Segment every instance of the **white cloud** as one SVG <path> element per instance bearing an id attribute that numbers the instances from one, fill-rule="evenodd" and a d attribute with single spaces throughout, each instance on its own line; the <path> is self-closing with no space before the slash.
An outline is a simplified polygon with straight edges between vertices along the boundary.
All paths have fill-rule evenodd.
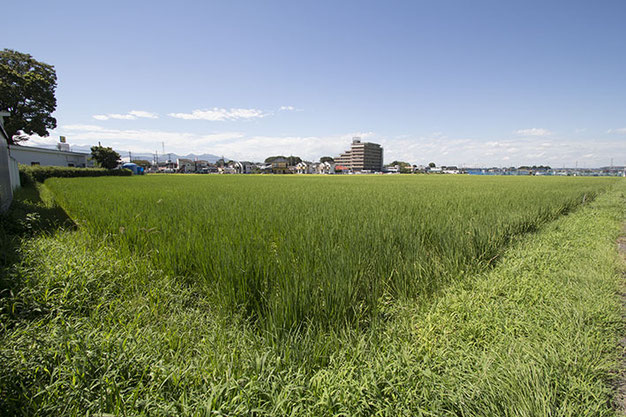
<path id="1" fill-rule="evenodd" d="M 220 121 L 227 121 L 251 119 L 262 118 L 267 116 L 270 114 L 261 110 L 255 109 L 231 108 L 232 109 L 218 108 L 217 107 L 212 109 L 199 109 L 195 110 L 190 113 L 169 113 L 168 115 L 172 117 L 187 120 L 197 120 Z"/>
<path id="2" fill-rule="evenodd" d="M 202 134 L 142 129 L 115 129 L 92 125 L 85 125 L 76 124 L 72 125 L 63 125 L 51 132 L 49 137 L 43 138 L 36 136 L 31 137 L 27 144 L 36 145 L 54 145 L 58 140 L 59 135 L 67 136 L 70 145 L 91 146 L 100 142 L 104 145 L 121 150 L 130 150 L 134 152 L 152 152 L 156 149 L 161 149 L 161 142 L 165 142 L 166 150 L 177 153 L 200 152 L 210 152 L 215 145 L 221 141 L 236 140 L 244 136 L 239 132 L 223 132 Z"/>
<path id="3" fill-rule="evenodd" d="M 521 129 L 514 132 L 518 135 L 523 136 L 548 136 L 552 134 L 552 132 L 546 129 L 540 128 L 530 128 L 528 129 Z"/>
<path id="4" fill-rule="evenodd" d="M 143 153 L 161 152 L 161 142 L 165 142 L 165 151 L 180 154 L 197 153 L 210 153 L 234 159 L 261 161 L 271 155 L 296 155 L 307 160 L 317 160 L 322 156 L 337 156 L 349 147 L 353 136 L 360 136 L 364 140 L 379 143 L 384 147 L 384 158 L 386 162 L 401 160 L 416 164 L 426 164 L 432 161 L 440 165 L 475 166 L 513 166 L 549 164 L 553 166 L 574 166 L 577 160 L 580 167 L 594 167 L 608 165 L 613 157 L 616 164 L 626 164 L 626 151 L 620 139 L 594 140 L 563 140 L 556 138 L 549 144 L 542 137 L 508 138 L 487 141 L 479 139 L 452 138 L 439 134 L 424 136 L 405 135 L 394 137 L 381 137 L 371 132 L 354 132 L 322 136 L 296 136 L 251 135 L 240 132 L 218 132 L 200 133 L 136 129 L 114 129 L 88 124 L 63 125 L 51 132 L 51 137 L 45 138 L 34 136 L 27 143 L 33 145 L 54 145 L 58 140 L 58 135 L 65 135 L 71 145 L 91 146 L 98 143 L 123 151 Z"/>
<path id="5" fill-rule="evenodd" d="M 133 110 L 125 114 L 117 114 L 113 113 L 109 114 L 100 114 L 91 116 L 95 119 L 103 121 L 111 119 L 124 120 L 135 120 L 139 118 L 144 118 L 155 119 L 159 116 L 155 113 L 145 111 L 137 110 Z"/>
<path id="6" fill-rule="evenodd" d="M 611 133 L 626 134 L 626 128 L 619 128 L 617 129 L 610 129 L 606 132 L 608 133 Z"/>
<path id="7" fill-rule="evenodd" d="M 626 149 L 619 140 L 555 140 L 551 143 L 546 142 L 544 137 L 535 137 L 491 140 L 442 138 L 432 135 L 424 137 L 403 135 L 395 138 L 373 138 L 373 141 L 383 144 L 385 161 L 402 160 L 417 164 L 426 164 L 432 161 L 440 165 L 477 166 L 512 166 L 550 164 L 554 166 L 574 166 L 577 160 L 580 166 L 595 167 L 608 165 L 612 159 L 626 163 Z"/>
<path id="8" fill-rule="evenodd" d="M 159 116 L 155 113 L 144 111 L 137 110 L 133 110 L 129 112 L 129 114 L 138 118 L 144 118 L 155 119 Z"/>
<path id="9" fill-rule="evenodd" d="M 76 125 L 64 125 L 50 132 L 51 136 L 46 138 L 32 136 L 28 143 L 33 146 L 44 145 L 54 145 L 58 140 L 58 135 L 65 135 L 71 145 L 91 146 L 100 142 L 104 145 L 123 151 L 143 153 L 151 153 L 157 150 L 161 151 L 161 142 L 165 142 L 165 151 L 181 154 L 196 153 L 210 153 L 234 159 L 262 161 L 269 155 L 296 155 L 309 160 L 317 160 L 322 156 L 335 156 L 349 148 L 353 136 L 359 136 L 365 140 L 374 136 L 371 132 L 354 132 L 343 134 L 324 136 L 277 136 L 245 135 L 240 132 L 219 132 L 203 134 L 180 132 L 149 130 L 125 130 L 104 128 L 100 126 L 74 124 Z"/>
<path id="10" fill-rule="evenodd" d="M 366 139 L 372 136 L 372 132 L 350 132 L 352 133 L 324 136 L 257 136 L 243 137 L 238 140 L 225 142 L 219 145 L 218 149 L 219 155 L 223 154 L 234 159 L 261 161 L 272 155 L 296 155 L 305 160 L 317 161 L 321 156 L 337 156 L 342 152 L 349 148 L 352 138 L 356 136 Z"/>
<path id="11" fill-rule="evenodd" d="M 294 111 L 297 109 L 293 106 L 282 106 L 278 109 L 281 111 Z"/>

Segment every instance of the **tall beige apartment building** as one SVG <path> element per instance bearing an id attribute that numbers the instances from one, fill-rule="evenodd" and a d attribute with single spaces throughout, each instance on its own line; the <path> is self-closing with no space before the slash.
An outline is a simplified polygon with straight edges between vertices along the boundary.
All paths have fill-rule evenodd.
<path id="1" fill-rule="evenodd" d="M 361 142 L 360 137 L 354 137 L 350 149 L 343 153 L 337 158 L 335 160 L 336 165 L 342 166 L 354 171 L 371 171 L 373 172 L 382 171 L 383 163 L 383 148 L 378 144 L 367 142 Z"/>

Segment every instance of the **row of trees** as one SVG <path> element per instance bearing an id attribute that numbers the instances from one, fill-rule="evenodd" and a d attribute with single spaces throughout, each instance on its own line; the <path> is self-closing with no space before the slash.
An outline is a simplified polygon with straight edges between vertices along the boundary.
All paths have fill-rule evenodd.
<path id="1" fill-rule="evenodd" d="M 289 166 L 294 166 L 303 161 L 302 160 L 301 158 L 297 156 L 290 156 L 288 157 L 279 155 L 277 156 L 271 156 L 265 159 L 264 163 L 269 164 L 273 162 L 278 159 L 286 159 Z M 325 156 L 320 158 L 319 162 L 321 163 L 328 162 L 334 162 L 333 158 L 329 156 Z"/>

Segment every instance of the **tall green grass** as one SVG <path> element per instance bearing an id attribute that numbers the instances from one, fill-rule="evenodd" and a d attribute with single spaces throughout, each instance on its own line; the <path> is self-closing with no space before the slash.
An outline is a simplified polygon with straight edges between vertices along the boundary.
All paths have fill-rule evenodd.
<path id="1" fill-rule="evenodd" d="M 40 235 L 27 234 L 17 251 L 18 260 L 2 270 L 11 287 L 0 292 L 0 416 L 77 416 L 109 414 L 140 416 L 385 416 L 616 416 L 612 391 L 622 353 L 617 345 L 624 332 L 622 296 L 624 264 L 617 255 L 615 241 L 626 219 L 626 182 L 621 181 L 594 201 L 512 242 L 490 269 L 452 281 L 430 298 L 379 301 L 387 320 L 378 326 L 317 330 L 307 327 L 287 335 L 278 346 L 272 336 L 259 331 L 246 320 L 246 312 L 215 311 L 216 295 L 167 273 L 142 253 L 124 257 L 105 234 L 94 234 L 87 228 Z M 45 200 L 19 206 L 47 216 L 54 206 Z M 28 230 L 37 226 L 26 221 L 21 227 Z"/>
<path id="2" fill-rule="evenodd" d="M 613 183 L 614 179 L 430 177 L 346 177 L 182 176 L 150 177 L 136 178 L 50 179 L 46 183 L 72 218 L 92 234 L 106 237 L 122 256 L 137 254 L 147 256 L 156 268 L 199 286 L 225 309 L 241 310 L 268 330 L 288 331 L 308 323 L 323 326 L 363 324 L 379 316 L 381 300 L 410 298 L 426 294 L 494 263 L 513 237 L 533 230 L 595 196 Z"/>

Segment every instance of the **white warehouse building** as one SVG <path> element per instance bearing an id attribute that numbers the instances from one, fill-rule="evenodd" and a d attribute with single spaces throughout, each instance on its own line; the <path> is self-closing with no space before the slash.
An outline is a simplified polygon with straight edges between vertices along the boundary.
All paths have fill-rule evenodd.
<path id="1" fill-rule="evenodd" d="M 15 145 L 9 145 L 11 155 L 19 164 L 30 165 L 73 167 L 88 167 L 90 154 L 68 151 L 70 150 L 51 149 L 27 146 Z"/>

